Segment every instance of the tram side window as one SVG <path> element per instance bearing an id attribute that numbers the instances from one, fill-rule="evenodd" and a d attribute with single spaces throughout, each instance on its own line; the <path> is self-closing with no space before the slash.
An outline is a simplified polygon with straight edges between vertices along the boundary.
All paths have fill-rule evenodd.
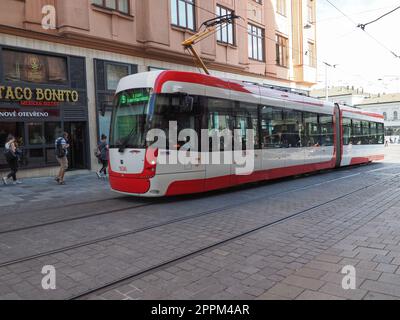
<path id="1" fill-rule="evenodd" d="M 235 142 L 242 144 L 242 149 L 246 150 L 248 141 L 250 137 L 248 135 L 248 130 L 253 130 L 253 134 L 254 140 L 251 150 L 255 149 L 259 149 L 258 111 L 258 106 L 253 104 L 249 104 L 240 102 L 239 104 L 239 108 L 237 108 L 234 114 L 235 120 L 235 125 L 234 129 L 238 131 L 240 137 L 240 141 Z"/>
<path id="2" fill-rule="evenodd" d="M 377 123 L 377 141 L 378 139 L 377 143 L 380 144 L 384 144 L 385 139 L 384 136 L 384 124 L 382 123 Z"/>
<path id="3" fill-rule="evenodd" d="M 169 144 L 169 136 L 170 122 L 177 122 L 177 135 L 184 129 L 192 129 L 199 133 L 200 131 L 200 120 L 201 116 L 199 112 L 198 103 L 198 97 L 194 97 L 193 110 L 189 110 L 186 106 L 183 105 L 183 99 L 181 95 L 162 94 L 157 96 L 152 121 L 152 128 L 155 128 L 163 130 L 166 136 L 166 145 L 167 149 L 180 149 L 185 143 L 189 142 L 189 137 L 184 141 L 178 141 L 178 144 L 173 146 Z"/>
<path id="4" fill-rule="evenodd" d="M 232 132 L 234 125 L 234 119 L 232 115 L 232 107 L 233 103 L 227 100 L 212 98 L 208 98 L 208 125 L 209 147 L 210 151 L 217 151 L 225 150 L 225 145 L 229 142 L 225 142 L 223 136 L 225 128 Z M 215 146 L 213 142 L 213 137 L 216 133 L 220 135 L 220 146 Z"/>
<path id="5" fill-rule="evenodd" d="M 372 144 L 378 144 L 378 136 L 377 123 L 371 122 L 370 125 L 370 136 L 369 143 Z"/>
<path id="6" fill-rule="evenodd" d="M 352 133 L 352 124 L 351 119 L 345 118 L 343 118 L 343 144 L 345 145 L 349 145 L 351 141 Z"/>
<path id="7" fill-rule="evenodd" d="M 283 110 L 279 108 L 267 106 L 261 106 L 261 145 L 263 149 L 276 148 L 282 148 L 283 146 L 282 132 L 283 122 Z"/>
<path id="8" fill-rule="evenodd" d="M 333 146 L 334 142 L 333 135 L 333 118 L 334 117 L 330 116 L 321 115 L 319 118 L 320 126 L 320 132 L 321 136 L 320 141 L 321 146 Z"/>
<path id="9" fill-rule="evenodd" d="M 362 129 L 362 136 L 361 141 L 363 145 L 367 145 L 372 144 L 371 139 L 371 133 L 370 126 L 370 122 L 366 121 L 362 121 L 361 123 Z"/>
<path id="10" fill-rule="evenodd" d="M 302 142 L 303 147 L 308 147 L 319 146 L 319 129 L 318 114 L 305 112 L 303 113 L 304 123 L 304 130 Z"/>
<path id="11" fill-rule="evenodd" d="M 361 121 L 357 120 L 352 120 L 352 131 L 351 144 L 356 145 L 361 145 L 362 143 L 362 136 L 361 125 Z"/>
<path id="12" fill-rule="evenodd" d="M 282 135 L 283 143 L 286 147 L 291 148 L 296 148 L 302 146 L 301 135 L 302 137 L 302 113 L 298 111 L 292 110 L 284 110 L 284 124 L 282 127 Z"/>

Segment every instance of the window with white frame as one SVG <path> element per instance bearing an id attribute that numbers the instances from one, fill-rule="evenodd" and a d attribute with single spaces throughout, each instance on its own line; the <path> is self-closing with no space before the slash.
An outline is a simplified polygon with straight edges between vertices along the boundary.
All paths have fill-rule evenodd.
<path id="1" fill-rule="evenodd" d="M 314 5 L 313 0 L 307 0 L 307 8 L 308 22 L 312 24 L 313 23 L 315 22 L 315 18 Z"/>
<path id="2" fill-rule="evenodd" d="M 284 37 L 280 35 L 276 35 L 276 53 L 277 65 L 285 67 L 288 67 L 289 54 L 288 45 L 288 38 Z"/>
<path id="3" fill-rule="evenodd" d="M 248 27 L 248 44 L 249 58 L 260 61 L 264 61 L 264 31 L 263 29 L 258 27 L 251 24 L 249 24 Z"/>
<path id="4" fill-rule="evenodd" d="M 195 0 L 170 0 L 171 6 L 171 23 L 176 26 L 192 30 L 195 30 L 195 9 L 194 11 L 195 5 Z"/>
<path id="5" fill-rule="evenodd" d="M 286 16 L 286 0 L 277 0 L 277 4 L 276 2 L 277 8 L 277 12 L 282 15 L 285 16 Z"/>
<path id="6" fill-rule="evenodd" d="M 308 44 L 308 52 L 307 50 L 309 60 L 308 63 L 309 66 L 312 67 L 316 67 L 316 54 L 315 43 L 309 41 Z"/>
<path id="7" fill-rule="evenodd" d="M 233 23 L 228 23 L 230 24 L 223 24 L 221 28 L 217 31 L 217 41 L 223 43 L 234 45 L 235 44 L 234 33 L 234 27 Z M 216 10 L 216 15 L 220 17 L 228 15 L 233 14 L 233 11 L 225 8 L 221 6 L 217 5 Z"/>

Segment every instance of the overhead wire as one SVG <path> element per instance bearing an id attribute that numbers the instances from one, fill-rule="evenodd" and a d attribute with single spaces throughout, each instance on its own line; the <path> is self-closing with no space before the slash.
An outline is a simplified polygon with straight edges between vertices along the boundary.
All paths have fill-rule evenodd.
<path id="1" fill-rule="evenodd" d="M 360 75 L 350 74 L 342 69 L 336 66 L 335 69 L 336 69 L 347 75 L 352 77 L 356 77 L 363 80 L 364 81 L 368 82 L 368 80 Z M 193 3 L 193 6 L 199 9 L 218 17 L 218 15 L 214 12 L 202 7 L 195 3 Z M 304 55 L 307 50 L 303 51 L 299 49 L 288 46 L 287 47 L 287 48 L 293 50 L 298 53 L 302 55 Z M 276 43 L 276 39 L 268 37 L 265 34 L 261 36 L 262 39 L 271 41 L 275 43 Z M 239 23 L 235 22 L 235 25 L 247 31 L 248 33 L 248 27 L 244 26 Z M 314 58 L 316 62 L 323 64 L 327 63 L 326 62 L 322 60 Z M 265 62 L 260 62 L 260 64 Z M 273 64 L 268 64 L 271 65 Z"/>
<path id="2" fill-rule="evenodd" d="M 366 31 L 364 30 L 362 31 L 377 43 L 383 48 L 389 52 L 396 58 L 400 58 L 400 56 L 390 49 L 384 44 L 376 38 Z M 329 0 L 324 0 L 327 2 L 345 17 L 356 27 L 358 28 L 359 26 L 359 24 L 357 23 L 339 8 Z"/>

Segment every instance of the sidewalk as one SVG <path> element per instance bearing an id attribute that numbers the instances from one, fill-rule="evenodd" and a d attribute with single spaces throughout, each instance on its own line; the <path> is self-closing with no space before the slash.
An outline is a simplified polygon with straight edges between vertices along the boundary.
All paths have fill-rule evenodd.
<path id="1" fill-rule="evenodd" d="M 61 198 L 61 202 L 76 203 L 84 201 L 95 201 L 93 200 L 117 197 L 118 195 L 110 190 L 108 179 L 98 179 L 95 173 L 84 171 L 77 172 L 68 172 L 66 176 L 66 185 L 60 186 L 54 181 L 54 177 L 33 178 L 23 179 L 21 185 L 4 185 L 0 180 L 0 208 L 2 212 L 7 211 L 12 208 L 16 210 L 33 207 L 38 208 L 45 208 L 45 207 Z"/>

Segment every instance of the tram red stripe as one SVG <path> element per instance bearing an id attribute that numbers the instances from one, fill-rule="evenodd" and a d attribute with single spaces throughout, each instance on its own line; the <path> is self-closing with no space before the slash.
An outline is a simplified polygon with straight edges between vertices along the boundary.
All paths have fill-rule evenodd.
<path id="1" fill-rule="evenodd" d="M 358 111 L 348 110 L 344 109 L 343 112 L 347 112 L 355 114 L 359 114 L 361 115 L 368 116 L 380 119 L 384 120 L 384 116 L 376 113 L 372 113 L 368 112 Z"/>
<path id="2" fill-rule="evenodd" d="M 335 168 L 335 159 L 328 162 L 295 166 L 283 168 L 279 168 L 254 172 L 253 174 L 245 176 L 231 175 L 206 179 L 201 179 L 181 181 L 176 181 L 170 184 L 166 192 L 166 196 L 185 194 L 197 193 L 225 188 L 247 183 L 270 180 L 307 173 L 320 170 Z"/>
<path id="3" fill-rule="evenodd" d="M 110 176 L 110 179 L 109 179 L 111 187 L 114 190 L 121 192 L 133 194 L 144 194 L 148 192 L 150 188 L 150 180 L 148 179 L 136 179 L 128 177 L 116 176 Z"/>
<path id="4" fill-rule="evenodd" d="M 372 155 L 374 156 L 362 157 L 355 157 L 351 159 L 350 165 L 355 165 L 365 163 L 367 163 L 371 161 L 379 161 L 384 160 L 385 156 L 383 155 Z"/>
<path id="5" fill-rule="evenodd" d="M 175 71 L 165 71 L 160 74 L 156 80 L 154 88 L 154 93 L 161 93 L 164 84 L 169 81 L 183 82 L 196 84 L 208 86 L 218 88 L 236 91 L 246 93 L 252 93 L 246 89 L 239 83 L 231 82 L 211 76 L 195 73 Z"/>

